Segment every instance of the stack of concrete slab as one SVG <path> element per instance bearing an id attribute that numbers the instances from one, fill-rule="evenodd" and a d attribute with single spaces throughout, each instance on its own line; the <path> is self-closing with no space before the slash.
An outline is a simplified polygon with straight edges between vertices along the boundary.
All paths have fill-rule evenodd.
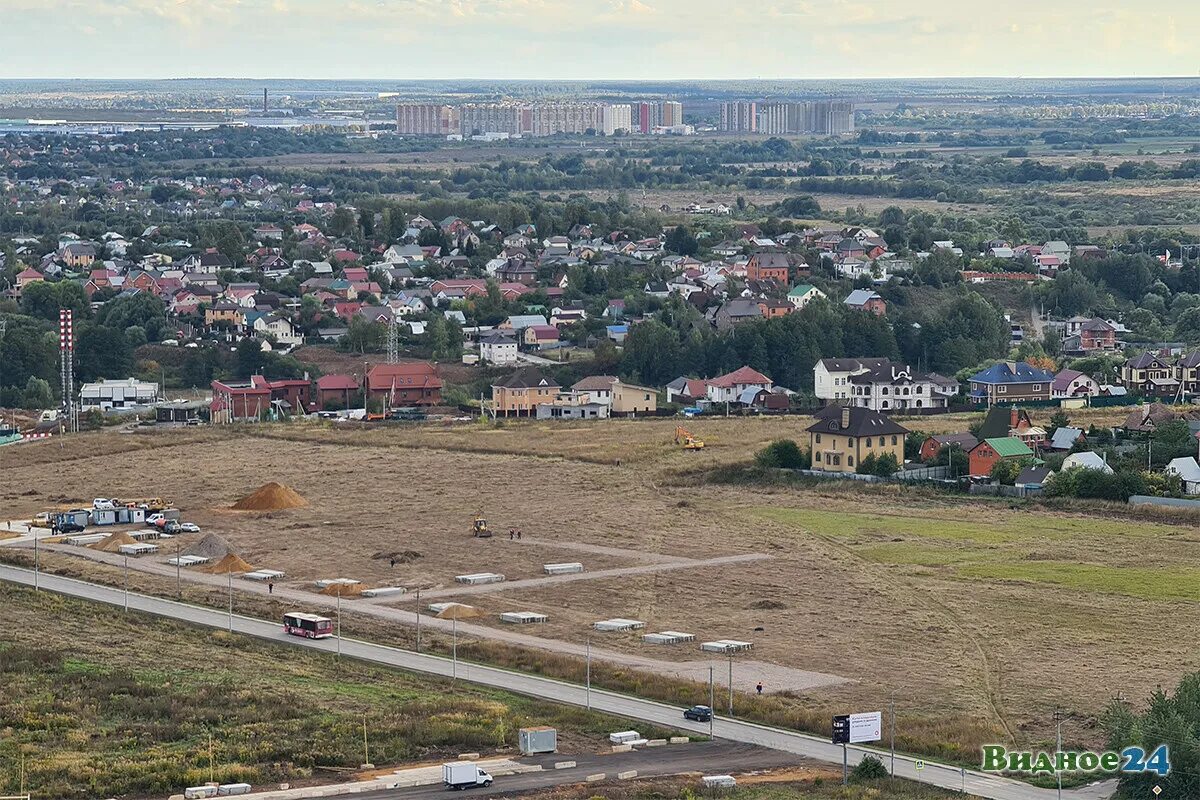
<path id="1" fill-rule="evenodd" d="M 557 575 L 579 573 L 584 571 L 582 563 L 578 562 L 566 562 L 562 563 L 543 564 L 543 568 L 546 575 Z"/>
<path id="2" fill-rule="evenodd" d="M 613 619 L 604 620 L 593 623 L 594 630 L 609 632 L 620 631 L 627 631 L 644 628 L 647 624 L 643 621 L 621 618 L 611 618 Z"/>
<path id="3" fill-rule="evenodd" d="M 163 537 L 163 532 L 157 529 L 142 529 L 144 530 L 132 531 L 128 535 L 132 538 L 138 541 L 155 540 Z"/>
<path id="4" fill-rule="evenodd" d="M 138 556 L 150 554 L 157 552 L 160 548 L 156 545 L 147 543 L 135 543 L 133 544 L 123 544 L 118 546 L 118 553 L 125 555 Z"/>
<path id="5" fill-rule="evenodd" d="M 397 596 L 406 593 L 407 589 L 403 587 L 374 587 L 376 588 L 365 589 L 361 592 L 363 596 L 369 598 L 392 596 Z"/>
<path id="6" fill-rule="evenodd" d="M 167 560 L 168 564 L 181 567 L 193 567 L 208 563 L 212 559 L 201 556 L 188 556 L 184 556 L 172 557 Z"/>
<path id="7" fill-rule="evenodd" d="M 241 577 L 246 579 L 263 582 L 277 580 L 285 577 L 285 572 L 277 570 L 263 569 L 245 573 Z"/>
<path id="8" fill-rule="evenodd" d="M 642 636 L 642 640 L 649 644 L 671 645 L 695 640 L 695 635 L 676 631 L 662 631 L 664 632 L 646 634 Z"/>
<path id="9" fill-rule="evenodd" d="M 455 580 L 460 583 L 471 585 L 477 585 L 503 582 L 506 576 L 495 573 L 485 572 L 483 573 L 466 574 L 456 576 Z"/>
<path id="10" fill-rule="evenodd" d="M 66 537 L 65 542 L 68 544 L 78 546 L 89 546 L 105 540 L 110 535 L 105 533 L 97 534 L 84 534 Z"/>
<path id="11" fill-rule="evenodd" d="M 700 649 L 706 652 L 730 653 L 747 651 L 752 648 L 752 644 L 748 642 L 733 640 L 716 640 L 718 641 L 705 642 L 701 644 Z"/>
<path id="12" fill-rule="evenodd" d="M 500 614 L 500 620 L 507 623 L 520 624 L 545 623 L 548 619 L 547 615 L 528 611 L 520 612 L 506 612 Z"/>

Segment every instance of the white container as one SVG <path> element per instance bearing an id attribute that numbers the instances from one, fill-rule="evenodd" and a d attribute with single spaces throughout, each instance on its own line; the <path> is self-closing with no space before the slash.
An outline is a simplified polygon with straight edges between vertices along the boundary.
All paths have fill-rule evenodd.
<path id="1" fill-rule="evenodd" d="M 629 731 L 617 732 L 609 734 L 609 741 L 613 744 L 625 744 L 642 738 L 638 731 Z"/>

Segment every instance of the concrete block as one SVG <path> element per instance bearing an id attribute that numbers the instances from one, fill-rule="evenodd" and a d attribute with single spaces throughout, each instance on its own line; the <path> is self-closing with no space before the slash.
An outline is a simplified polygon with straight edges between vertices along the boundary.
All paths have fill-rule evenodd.
<path id="1" fill-rule="evenodd" d="M 604 780 L 606 777 L 606 773 L 596 774 L 588 775 L 585 779 L 586 782 L 596 782 Z"/>
<path id="2" fill-rule="evenodd" d="M 687 737 L 672 737 L 668 740 L 670 744 L 686 744 L 691 740 Z"/>
<path id="3" fill-rule="evenodd" d="M 167 800 L 185 800 L 184 795 L 182 794 L 176 794 L 170 796 Z"/>
<path id="4" fill-rule="evenodd" d="M 290 789 L 290 783 L 280 783 L 279 786 L 279 790 L 282 791 L 286 791 Z"/>
<path id="5" fill-rule="evenodd" d="M 646 742 L 646 747 L 655 747 L 664 746 L 668 743 L 666 739 L 651 739 Z"/>
<path id="6" fill-rule="evenodd" d="M 459 754 L 458 759 L 465 761 L 475 761 L 480 759 L 480 753 L 465 753 Z"/>
<path id="7" fill-rule="evenodd" d="M 631 745 L 627 744 L 622 744 L 618 745 L 613 745 L 611 749 L 614 753 L 630 752 L 633 749 Z"/>
<path id="8" fill-rule="evenodd" d="M 554 765 L 554 769 L 566 769 L 575 768 L 577 764 L 575 761 L 566 761 L 562 762 L 556 762 Z"/>
<path id="9" fill-rule="evenodd" d="M 636 778 L 638 776 L 638 772 L 635 770 L 626 771 L 617 773 L 617 780 L 627 780 Z"/>

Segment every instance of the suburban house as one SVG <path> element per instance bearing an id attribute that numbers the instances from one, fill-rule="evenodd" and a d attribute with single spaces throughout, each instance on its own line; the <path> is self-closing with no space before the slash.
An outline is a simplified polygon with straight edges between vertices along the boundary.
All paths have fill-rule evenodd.
<path id="1" fill-rule="evenodd" d="M 705 380 L 682 376 L 667 384 L 665 388 L 668 403 L 693 404 L 707 397 L 707 386 Z"/>
<path id="2" fill-rule="evenodd" d="M 1176 378 L 1180 383 L 1183 392 L 1194 397 L 1200 394 L 1200 351 L 1193 351 L 1183 355 L 1175 364 Z"/>
<path id="3" fill-rule="evenodd" d="M 746 276 L 748 281 L 762 281 L 773 280 L 783 285 L 788 284 L 789 276 L 790 261 L 787 254 L 776 252 L 757 252 L 751 256 L 746 266 Z"/>
<path id="4" fill-rule="evenodd" d="M 1164 469 L 1164 473 L 1176 475 L 1181 479 L 1183 492 L 1187 495 L 1200 495 L 1200 466 L 1195 457 L 1188 457 L 1174 458 Z"/>
<path id="5" fill-rule="evenodd" d="M 214 424 L 224 424 L 232 422 L 261 419 L 265 414 L 277 417 L 306 412 L 310 403 L 311 382 L 306 378 L 271 381 L 260 375 L 254 375 L 247 381 L 212 381 L 212 400 L 210 404 L 211 419 Z"/>
<path id="6" fill-rule="evenodd" d="M 1085 440 L 1083 430 L 1079 428 L 1067 427 L 1059 427 L 1054 432 L 1046 445 L 1046 449 L 1056 451 L 1070 451 L 1076 444 Z"/>
<path id="7" fill-rule="evenodd" d="M 1100 387 L 1094 378 L 1076 370 L 1064 369 L 1055 375 L 1052 385 L 1052 398 L 1096 397 L 1100 392 Z"/>
<path id="8" fill-rule="evenodd" d="M 1114 351 L 1118 349 L 1115 326 L 1102 319 L 1098 318 L 1092 318 L 1080 325 L 1078 334 L 1080 338 L 1079 349 L 1085 352 L 1102 351 Z"/>
<path id="9" fill-rule="evenodd" d="M 789 291 L 787 299 L 797 310 L 802 309 L 815 300 L 827 297 L 824 293 L 811 284 L 801 284 L 794 287 Z"/>
<path id="10" fill-rule="evenodd" d="M 1034 401 L 1043 401 L 1052 399 L 1054 375 L 1047 371 L 1023 362 L 1005 361 L 994 365 L 976 374 L 969 379 L 969 396 L 972 401 L 989 405 L 1001 403 L 1014 403 Z"/>
<path id="11" fill-rule="evenodd" d="M 992 438 L 1004 438 L 1035 427 L 1027 410 L 1008 407 L 994 406 L 988 410 L 984 420 L 979 429 L 978 434 L 979 439 Z"/>
<path id="12" fill-rule="evenodd" d="M 1174 397 L 1178 392 L 1180 382 L 1175 376 L 1175 366 L 1164 358 L 1149 352 L 1145 352 L 1140 355 L 1127 360 L 1121 368 L 1121 382 L 1130 392 L 1147 397 Z"/>
<path id="13" fill-rule="evenodd" d="M 376 364 L 367 373 L 367 393 L 369 399 L 380 399 L 387 407 L 408 406 L 435 406 L 440 404 L 443 384 L 435 366 L 428 362 L 410 362 L 394 364 Z"/>
<path id="14" fill-rule="evenodd" d="M 920 456 L 922 460 L 927 462 L 935 458 L 947 446 L 958 446 L 965 454 L 975 447 L 980 441 L 972 434 L 966 431 L 965 433 L 958 433 L 934 435 L 927 438 L 920 448 Z"/>
<path id="15" fill-rule="evenodd" d="M 1121 428 L 1129 433 L 1151 433 L 1161 426 L 1177 420 L 1181 417 L 1169 407 L 1161 403 L 1145 403 L 1129 413 Z"/>
<path id="16" fill-rule="evenodd" d="M 83 384 L 80 396 L 80 408 L 85 411 L 95 409 L 102 411 L 152 405 L 160 399 L 158 383 L 142 381 L 132 378 L 118 380 L 100 380 L 96 382 Z"/>
<path id="17" fill-rule="evenodd" d="M 494 365 L 501 366 L 517 362 L 518 345 L 515 339 L 501 331 L 492 331 L 481 336 L 479 343 L 481 361 Z"/>
<path id="18" fill-rule="evenodd" d="M 535 408 L 536 418 L 540 420 L 549 419 L 604 419 L 610 416 L 611 410 L 609 405 L 591 400 L 587 393 L 565 392 L 560 392 L 548 402 L 537 404 Z"/>
<path id="19" fill-rule="evenodd" d="M 849 378 L 851 404 L 882 412 L 905 411 L 920 411 L 932 409 L 943 409 L 948 406 L 949 398 L 941 393 L 941 388 L 926 375 L 906 366 L 886 362 L 852 373 Z"/>
<path id="20" fill-rule="evenodd" d="M 1069 455 L 1064 460 L 1061 469 L 1065 471 L 1074 468 L 1097 470 L 1106 474 L 1112 474 L 1113 470 L 1102 456 L 1089 450 Z"/>
<path id="21" fill-rule="evenodd" d="M 882 297 L 873 291 L 864 289 L 856 289 L 851 292 L 843 302 L 845 306 L 857 310 L 869 312 L 879 316 L 886 316 L 886 304 Z"/>
<path id="22" fill-rule="evenodd" d="M 827 404 L 833 401 L 849 400 L 852 392 L 850 377 L 855 374 L 878 368 L 891 363 L 889 359 L 879 358 L 862 359 L 854 358 L 828 358 L 819 360 L 814 367 L 815 396 Z"/>
<path id="23" fill-rule="evenodd" d="M 499 383 L 492 386 L 492 396 L 493 410 L 496 415 L 531 416 L 536 415 L 537 405 L 553 403 L 561 387 L 535 367 L 526 367 L 517 370 Z"/>
<path id="24" fill-rule="evenodd" d="M 758 300 L 752 299 L 735 298 L 723 302 L 713 315 L 713 323 L 718 330 L 727 331 L 739 324 L 749 320 L 760 319 L 764 317 L 763 311 Z"/>
<path id="25" fill-rule="evenodd" d="M 1025 468 L 1018 475 L 1014 483 L 1015 488 L 1027 491 L 1041 491 L 1054 472 L 1047 467 L 1033 465 Z"/>
<path id="26" fill-rule="evenodd" d="M 1026 458 L 1031 458 L 1035 455 L 1031 448 L 1019 439 L 1014 437 L 986 438 L 968 452 L 969 474 L 973 477 L 982 477 L 989 476 L 995 464 L 1002 461 L 1016 461 Z"/>
<path id="27" fill-rule="evenodd" d="M 881 456 L 888 454 L 894 456 L 898 465 L 904 462 L 904 446 L 907 429 L 885 416 L 867 408 L 830 406 L 817 413 L 817 421 L 807 428 L 813 470 L 855 473 L 859 464 L 869 455 Z"/>
<path id="28" fill-rule="evenodd" d="M 544 349 L 558 347 L 560 343 L 559 329 L 551 325 L 534 325 L 524 328 L 522 336 L 523 342 L 528 349 Z"/>
<path id="29" fill-rule="evenodd" d="M 353 396 L 361 390 L 358 382 L 353 376 L 342 374 L 329 374 L 319 377 L 316 381 L 316 405 L 319 410 L 347 409 L 351 407 Z"/>
<path id="30" fill-rule="evenodd" d="M 713 403 L 726 402 L 732 403 L 738 401 L 740 395 L 748 388 L 764 389 L 769 391 L 773 385 L 771 379 L 746 365 L 734 371 L 710 380 L 706 382 L 706 398 Z"/>
<path id="31" fill-rule="evenodd" d="M 657 391 L 648 387 L 616 381 L 612 385 L 612 394 L 611 407 L 614 414 L 621 415 L 654 414 L 657 410 Z"/>

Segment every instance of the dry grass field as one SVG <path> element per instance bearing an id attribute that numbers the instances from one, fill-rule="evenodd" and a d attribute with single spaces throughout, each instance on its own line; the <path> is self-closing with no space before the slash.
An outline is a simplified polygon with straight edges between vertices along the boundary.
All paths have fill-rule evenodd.
<path id="1" fill-rule="evenodd" d="M 822 711 L 877 708 L 894 695 L 902 714 L 923 719 L 931 736 L 959 742 L 968 727 L 972 736 L 1044 742 L 1056 704 L 1069 710 L 1068 739 L 1097 743 L 1096 716 L 1113 695 L 1142 699 L 1148 686 L 1171 685 L 1194 663 L 1195 605 L 1200 599 L 1200 538 L 1193 528 L 1098 510 L 1086 515 L 1002 501 L 972 501 L 896 487 L 726 485 L 704 480 L 706 469 L 747 461 L 766 441 L 801 435 L 807 418 L 694 420 L 688 426 L 709 444 L 702 453 L 684 453 L 671 446 L 673 420 L 394 427 L 344 430 L 315 425 L 88 435 L 57 443 L 0 450 L 0 517 L 11 519 L 98 496 L 162 495 L 205 530 L 220 533 L 254 566 L 287 570 L 286 586 L 308 590 L 317 578 L 350 577 L 369 583 L 403 585 L 472 603 L 486 613 L 479 623 L 496 626 L 500 611 L 533 610 L 549 614 L 551 621 L 519 632 L 582 644 L 595 620 L 615 616 L 644 619 L 649 630 L 682 629 L 705 639 L 729 638 L 753 641 L 755 660 L 844 676 L 852 683 L 789 695 L 787 702 Z M 540 577 L 542 563 L 580 560 L 588 571 L 639 566 L 637 574 L 461 592 L 454 575 L 495 570 L 514 580 Z M 228 506 L 270 479 L 292 486 L 309 500 L 309 507 L 270 513 L 233 512 Z M 630 635 L 592 634 L 597 646 L 664 659 L 701 660 L 694 647 L 651 648 Z M 671 558 L 703 559 L 759 553 L 767 559 L 661 571 L 649 566 Z M 484 542 L 470 538 L 471 519 L 480 510 L 500 535 Z M 962 430 L 971 417 L 922 419 L 925 430 Z M 745 674 L 734 681 L 747 690 L 760 676 Z M 382 555 L 409 553 L 394 569 Z M 522 542 L 508 542 L 508 528 L 522 528 Z M 1099 411 L 1081 416 L 1091 422 L 1106 419 Z"/>

